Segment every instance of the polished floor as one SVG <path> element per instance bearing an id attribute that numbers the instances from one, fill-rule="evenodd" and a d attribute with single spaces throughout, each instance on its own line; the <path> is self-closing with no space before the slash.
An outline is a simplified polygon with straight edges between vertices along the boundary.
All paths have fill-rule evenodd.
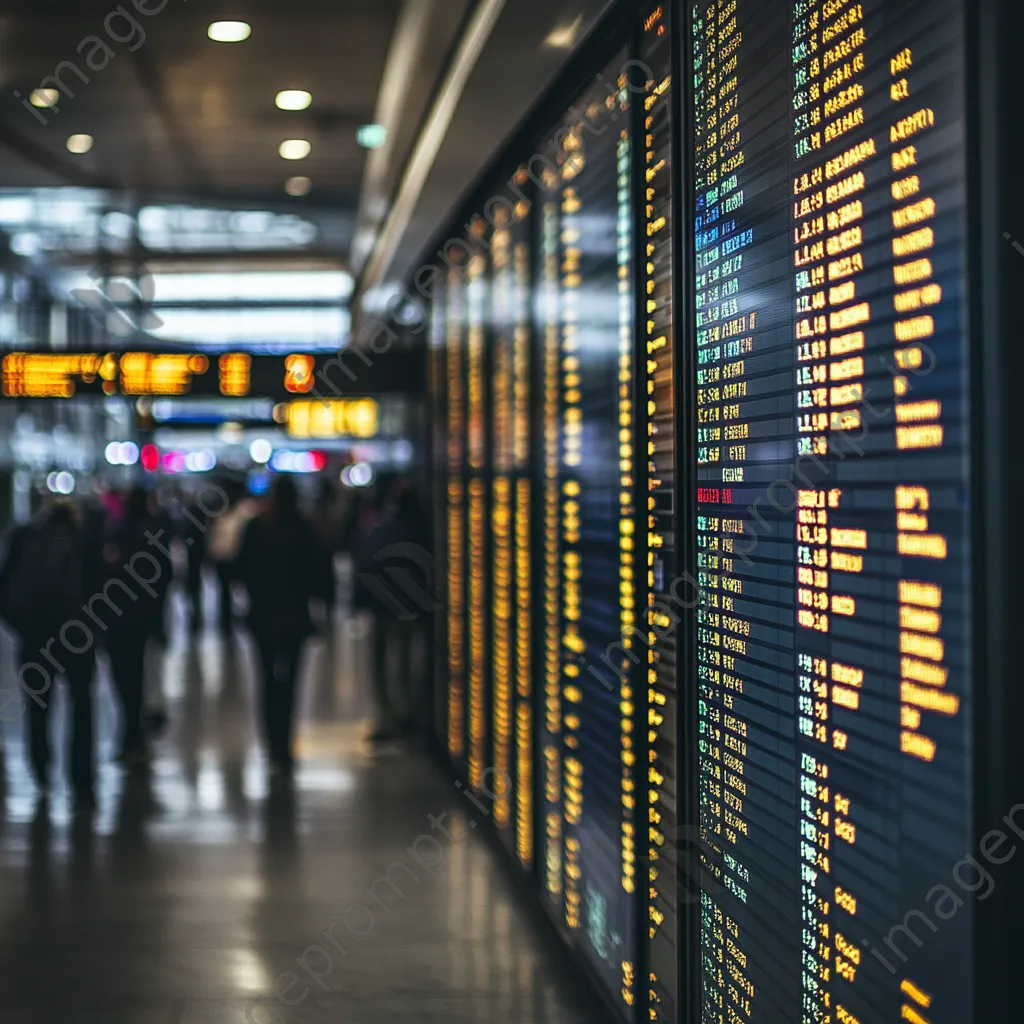
<path id="1" fill-rule="evenodd" d="M 422 1022 L 518 1024 L 581 1023 L 589 1017 L 566 993 L 488 849 L 471 828 L 468 805 L 423 756 L 399 747 L 374 751 L 361 740 L 368 709 L 363 685 L 366 643 L 355 623 L 342 621 L 331 642 L 312 641 L 306 659 L 300 766 L 292 789 L 269 786 L 254 723 L 251 649 L 244 635 L 226 643 L 210 631 L 192 642 L 178 628 L 161 666 L 173 724 L 157 745 L 151 775 L 127 780 L 112 762 L 117 719 L 104 665 L 97 694 L 102 767 L 96 816 L 74 817 L 60 783 L 48 801 L 39 800 L 26 770 L 19 722 L 3 726 L 5 773 L 0 819 L 0 1020 L 14 1024 L 359 1024 Z M 63 701 L 58 699 L 55 733 L 63 728 Z M 11 670 L 9 644 L 2 663 L 5 680 Z"/>

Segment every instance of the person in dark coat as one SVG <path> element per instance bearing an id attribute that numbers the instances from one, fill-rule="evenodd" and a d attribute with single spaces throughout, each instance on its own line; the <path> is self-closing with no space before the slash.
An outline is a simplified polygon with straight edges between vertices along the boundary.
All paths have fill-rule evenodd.
<path id="1" fill-rule="evenodd" d="M 70 780 L 77 809 L 94 807 L 95 753 L 93 731 L 92 685 L 95 664 L 94 635 L 83 607 L 101 579 L 95 551 L 87 545 L 74 508 L 66 501 L 55 501 L 39 520 L 14 529 L 0 571 L 0 611 L 17 636 L 19 675 L 27 695 L 29 756 L 36 783 L 44 794 L 49 789 L 51 755 L 48 728 L 54 693 L 53 683 L 60 675 L 66 680 L 70 702 Z"/>
<path id="2" fill-rule="evenodd" d="M 329 637 L 334 618 L 334 613 L 337 597 L 337 589 L 334 568 L 335 555 L 340 551 L 342 531 L 342 515 L 335 490 L 327 478 L 323 476 L 318 482 L 316 499 L 311 511 L 310 520 L 319 544 L 323 561 L 323 578 L 327 589 L 324 594 L 324 628 Z"/>
<path id="3" fill-rule="evenodd" d="M 326 589 L 323 561 L 314 530 L 298 507 L 298 494 L 292 477 L 278 476 L 268 506 L 247 524 L 238 561 L 238 574 L 249 596 L 248 623 L 259 653 L 262 694 L 262 722 L 272 773 L 289 776 L 294 762 L 292 744 L 299 663 L 304 643 L 313 631 L 310 600 L 323 597 Z"/>
<path id="4" fill-rule="evenodd" d="M 103 552 L 109 579 L 124 580 L 123 566 L 138 556 L 139 570 L 152 579 L 147 588 L 135 587 L 136 601 L 121 601 L 120 614 L 111 618 L 104 637 L 114 683 L 121 704 L 122 730 L 119 760 L 131 768 L 146 762 L 145 723 L 145 655 L 149 640 L 161 636 L 166 597 L 173 575 L 168 532 L 151 510 L 149 494 L 139 486 L 128 492 L 123 518 L 111 528 Z"/>
<path id="5" fill-rule="evenodd" d="M 182 515 L 179 525 L 179 534 L 186 551 L 186 571 L 185 588 L 188 599 L 190 630 L 194 635 L 201 632 L 203 624 L 203 564 L 207 557 L 206 542 L 207 527 L 205 523 L 207 516 L 195 500 L 187 506 L 188 515 Z"/>

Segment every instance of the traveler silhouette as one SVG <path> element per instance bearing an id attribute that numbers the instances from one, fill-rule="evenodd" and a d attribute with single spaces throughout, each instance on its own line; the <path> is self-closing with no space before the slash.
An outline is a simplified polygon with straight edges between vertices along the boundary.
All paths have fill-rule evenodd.
<path id="1" fill-rule="evenodd" d="M 313 631 L 309 602 L 326 594 L 323 560 L 314 530 L 299 508 L 295 482 L 288 476 L 277 477 L 269 503 L 246 527 L 238 563 L 238 575 L 249 595 L 248 623 L 259 652 L 262 694 L 262 722 L 272 774 L 289 777 L 293 767 L 292 744 L 298 668 L 304 643 Z"/>
<path id="2" fill-rule="evenodd" d="M 129 768 L 145 765 L 147 757 L 144 722 L 145 656 L 148 642 L 162 631 L 164 602 L 172 578 L 173 568 L 166 545 L 170 537 L 162 537 L 159 520 L 151 514 L 149 494 L 139 486 L 128 492 L 123 519 L 111 527 L 103 552 L 111 597 L 117 599 L 117 614 L 110 616 L 104 642 L 110 660 L 111 670 L 122 713 L 122 737 L 119 759 Z M 138 570 L 153 578 L 148 585 L 151 592 L 126 584 L 124 566 L 136 556 L 147 563 Z M 113 589 L 114 580 L 120 584 L 120 589 Z"/>
<path id="3" fill-rule="evenodd" d="M 95 757 L 93 732 L 92 681 L 95 667 L 94 634 L 85 621 L 83 603 L 100 578 L 96 554 L 87 550 L 74 507 L 66 501 L 54 501 L 40 519 L 13 531 L 0 572 L 0 612 L 18 637 L 19 684 L 27 699 L 29 755 L 36 783 L 44 793 L 49 789 L 51 752 L 48 731 L 53 679 L 64 676 L 70 699 L 70 780 L 77 809 L 86 810 L 94 806 Z"/>

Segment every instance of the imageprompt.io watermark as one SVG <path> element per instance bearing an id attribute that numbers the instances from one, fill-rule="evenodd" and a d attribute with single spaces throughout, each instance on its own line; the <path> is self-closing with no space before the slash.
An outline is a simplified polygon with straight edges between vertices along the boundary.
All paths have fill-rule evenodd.
<path id="1" fill-rule="evenodd" d="M 361 571 L 356 574 L 356 580 L 370 592 L 380 605 L 397 619 L 406 622 L 418 619 L 421 613 L 428 614 L 436 612 L 444 606 L 436 590 L 436 562 L 432 555 L 422 546 L 412 542 L 400 542 L 381 548 L 373 557 L 381 567 L 379 571 Z"/>

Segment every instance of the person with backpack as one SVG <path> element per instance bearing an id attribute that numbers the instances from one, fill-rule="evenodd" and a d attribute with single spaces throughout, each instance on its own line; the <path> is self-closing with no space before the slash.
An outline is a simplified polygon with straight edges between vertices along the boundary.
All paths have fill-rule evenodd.
<path id="1" fill-rule="evenodd" d="M 150 586 L 153 593 L 141 592 L 134 601 L 124 602 L 120 614 L 111 618 L 104 637 L 115 687 L 121 704 L 122 732 L 119 760 L 130 769 L 146 764 L 145 719 L 145 660 L 147 643 L 161 633 L 165 598 L 172 579 L 173 567 L 164 546 L 155 542 L 165 532 L 150 507 L 150 497 L 142 487 L 135 487 L 128 493 L 122 519 L 112 526 L 102 551 L 108 579 L 121 577 L 124 567 L 137 553 L 144 552 L 156 561 L 159 573 Z"/>
<path id="2" fill-rule="evenodd" d="M 53 681 L 62 676 L 66 682 L 70 701 L 70 781 L 76 808 L 84 811 L 94 807 L 95 751 L 93 729 L 92 683 L 95 665 L 94 634 L 82 620 L 85 601 L 99 580 L 98 558 L 86 543 L 75 509 L 68 501 L 54 500 L 38 520 L 14 529 L 0 571 L 0 612 L 17 636 L 19 676 L 27 688 L 29 754 L 34 778 L 42 794 L 49 791 L 51 752 L 49 737 L 49 719 L 54 697 Z"/>
<path id="3" fill-rule="evenodd" d="M 258 651 L 261 670 L 262 722 L 272 774 L 287 780 L 293 770 L 293 739 L 298 669 L 304 643 L 313 631 L 310 601 L 325 596 L 328 587 L 323 559 L 314 529 L 299 509 L 297 488 L 292 477 L 278 476 L 269 501 L 264 510 L 247 523 L 238 564 L 239 576 L 249 595 L 249 626 Z"/>

